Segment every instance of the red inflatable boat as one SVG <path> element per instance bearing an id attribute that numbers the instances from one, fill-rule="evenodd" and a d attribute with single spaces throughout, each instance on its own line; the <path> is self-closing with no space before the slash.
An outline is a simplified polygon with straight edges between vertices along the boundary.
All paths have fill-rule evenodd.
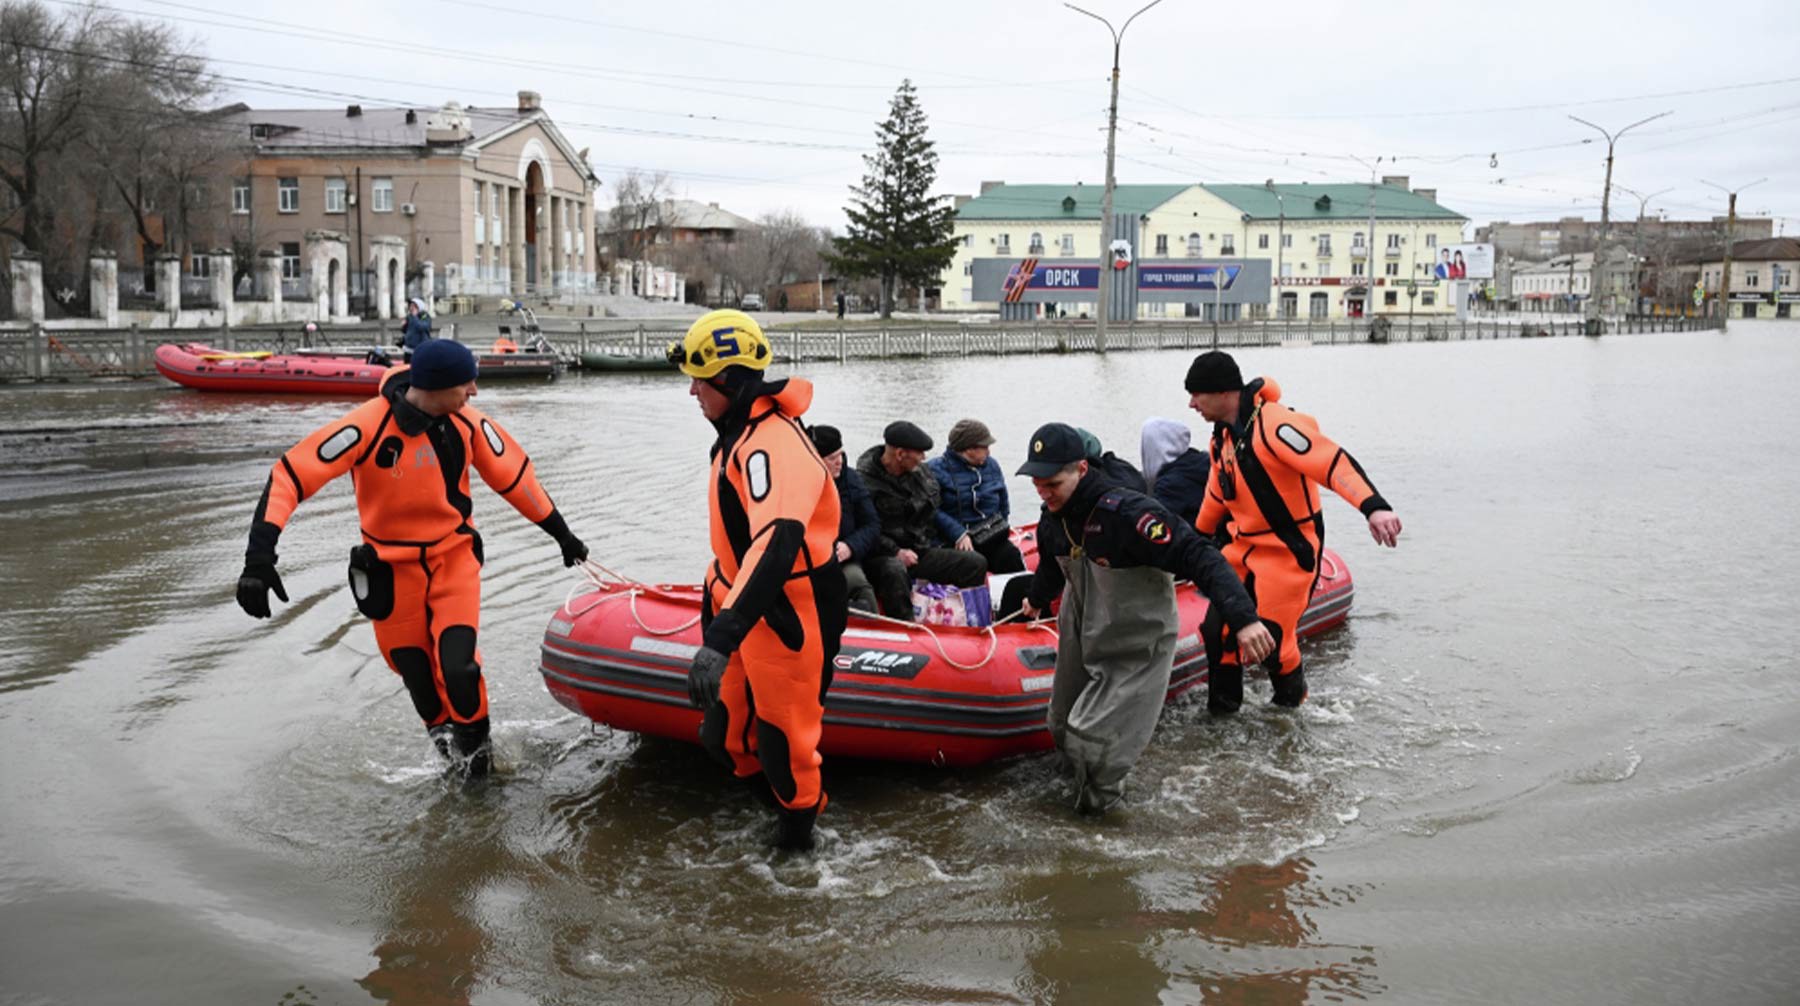
<path id="1" fill-rule="evenodd" d="M 155 367 L 161 375 L 182 386 L 204 391 L 315 394 L 371 397 L 377 393 L 384 366 L 364 362 L 363 357 L 230 352 L 199 343 L 160 345 L 155 352 Z"/>
<path id="2" fill-rule="evenodd" d="M 1051 748 L 1046 722 L 1057 642 L 1053 621 L 1031 624 L 1009 623 L 990 629 L 911 626 L 851 615 L 826 701 L 822 751 L 834 756 L 966 766 Z M 689 707 L 685 673 L 700 642 L 698 586 L 609 584 L 573 595 L 550 619 L 541 649 L 540 669 L 549 693 L 565 707 L 613 728 L 698 743 L 699 712 Z M 1208 605 L 1190 583 L 1177 586 L 1181 628 L 1168 700 L 1175 699 L 1206 680 L 1206 655 L 1196 632 Z M 1327 549 L 1313 599 L 1299 626 L 1303 637 L 1343 623 L 1353 600 L 1353 582 L 1341 559 Z M 1015 542 L 1034 560 L 1033 531 L 1016 529 Z"/>

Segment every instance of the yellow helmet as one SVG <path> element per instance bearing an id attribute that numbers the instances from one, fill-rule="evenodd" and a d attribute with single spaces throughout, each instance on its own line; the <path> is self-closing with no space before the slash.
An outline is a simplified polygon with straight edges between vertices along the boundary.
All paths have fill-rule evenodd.
<path id="1" fill-rule="evenodd" d="M 724 309 L 711 312 L 695 321 L 682 340 L 669 344 L 668 360 L 688 376 L 705 380 L 715 376 L 728 366 L 737 365 L 760 371 L 768 368 L 773 356 L 773 348 L 755 320 L 740 310 Z"/>

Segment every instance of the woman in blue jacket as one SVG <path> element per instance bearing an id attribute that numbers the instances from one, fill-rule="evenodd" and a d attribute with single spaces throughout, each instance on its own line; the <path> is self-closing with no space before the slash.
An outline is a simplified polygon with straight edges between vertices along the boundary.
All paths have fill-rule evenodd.
<path id="1" fill-rule="evenodd" d="M 402 346 L 409 351 L 415 350 L 426 342 L 433 338 L 430 320 L 423 300 L 419 298 L 411 298 L 407 305 L 408 315 L 402 327 Z"/>
<path id="2" fill-rule="evenodd" d="M 989 452 L 994 440 L 987 426 L 978 420 L 964 419 L 955 424 L 949 433 L 945 452 L 927 463 L 940 488 L 940 511 L 955 521 L 967 532 L 975 549 L 987 558 L 989 572 L 998 574 L 1024 571 L 1023 557 L 1010 540 L 1010 506 L 1004 471 Z"/>
<path id="3" fill-rule="evenodd" d="M 809 433 L 820 456 L 831 475 L 840 498 L 840 531 L 835 547 L 837 559 L 845 574 L 849 608 L 879 614 L 879 608 L 875 592 L 861 564 L 878 543 L 881 529 L 874 502 L 856 469 L 846 465 L 841 434 L 837 428 L 825 424 L 810 427 Z"/>

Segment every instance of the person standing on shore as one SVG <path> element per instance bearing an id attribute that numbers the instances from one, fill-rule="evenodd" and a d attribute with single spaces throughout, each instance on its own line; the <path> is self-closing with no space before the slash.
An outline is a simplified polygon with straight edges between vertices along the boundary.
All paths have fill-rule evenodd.
<path id="1" fill-rule="evenodd" d="M 745 313 L 730 309 L 711 312 L 694 322 L 682 340 L 669 345 L 669 360 L 691 379 L 689 391 L 715 430 L 708 494 L 712 562 L 704 579 L 701 644 L 687 673 L 690 703 L 703 711 L 700 743 L 740 778 L 761 780 L 778 805 L 777 845 L 790 850 L 811 849 L 816 816 L 826 808 L 818 746 L 822 731 L 824 698 L 847 619 L 845 579 L 836 556 L 841 507 L 830 474 L 799 419 L 812 401 L 813 386 L 803 378 L 763 379 L 774 353 L 759 325 Z"/>
<path id="2" fill-rule="evenodd" d="M 430 319 L 423 300 L 419 298 L 411 298 L 407 303 L 407 316 L 402 327 L 401 346 L 409 352 L 415 350 L 433 338 Z"/>
<path id="3" fill-rule="evenodd" d="M 1403 525 L 1353 457 L 1322 433 L 1315 419 L 1280 404 L 1280 386 L 1265 376 L 1246 384 L 1233 357 L 1217 349 L 1197 356 L 1184 380 L 1191 407 L 1214 425 L 1206 495 L 1195 525 L 1201 534 L 1214 538 L 1229 520 L 1231 538 L 1223 553 L 1250 592 L 1264 623 L 1274 632 L 1279 647 L 1268 666 L 1275 705 L 1299 706 L 1308 696 L 1296 630 L 1319 575 L 1325 529 L 1317 487 L 1325 485 L 1363 513 L 1376 543 L 1395 548 Z M 1235 713 L 1243 700 L 1243 669 L 1231 640 L 1234 628 L 1209 613 L 1201 629 L 1209 660 L 1208 707 L 1216 716 Z"/>
<path id="4" fill-rule="evenodd" d="M 491 765 L 489 710 L 477 641 L 483 544 L 471 520 L 470 468 L 520 513 L 557 540 L 565 567 L 584 560 L 588 553 L 539 482 L 531 459 L 502 427 L 467 402 L 476 395 L 477 362 L 468 348 L 452 340 L 429 340 L 414 353 L 411 365 L 394 368 L 383 377 L 380 395 L 301 440 L 273 466 L 253 516 L 244 569 L 237 583 L 237 603 L 252 618 L 270 617 L 269 593 L 289 600 L 276 568 L 278 539 L 300 503 L 346 472 L 352 473 L 363 543 L 351 552 L 350 579 L 357 606 L 371 620 L 383 659 L 401 678 L 436 747 L 471 777 L 486 775 Z"/>
<path id="5" fill-rule="evenodd" d="M 1101 814 L 1122 799 L 1125 777 L 1147 746 L 1166 698 L 1179 628 L 1173 577 L 1189 579 L 1210 602 L 1209 610 L 1233 628 L 1246 660 L 1262 660 L 1275 646 L 1241 583 L 1215 547 L 1146 494 L 1116 485 L 1090 464 L 1079 431 L 1066 424 L 1050 422 L 1033 433 L 1027 460 L 1017 472 L 1031 478 L 1044 507 L 1039 523 L 1060 529 L 1039 560 L 1062 568 L 1065 583 L 1057 622 L 1058 642 L 1048 722 L 1055 745 L 1075 774 L 1078 812 Z"/>

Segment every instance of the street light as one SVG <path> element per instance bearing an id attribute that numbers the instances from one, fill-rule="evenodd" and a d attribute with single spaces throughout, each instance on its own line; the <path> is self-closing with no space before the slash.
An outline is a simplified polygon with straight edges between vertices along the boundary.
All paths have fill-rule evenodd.
<path id="1" fill-rule="evenodd" d="M 1621 184 L 1613 185 L 1640 201 L 1640 208 L 1636 221 L 1634 239 L 1634 270 L 1641 267 L 1643 262 L 1643 233 L 1645 222 L 1645 214 L 1648 201 L 1675 189 L 1667 188 L 1645 195 Z M 1637 299 L 1642 300 L 1642 281 L 1638 281 Z M 1660 278 L 1658 285 L 1660 290 Z"/>
<path id="2" fill-rule="evenodd" d="M 1106 350 L 1110 290 L 1112 221 L 1115 180 L 1115 144 L 1120 70 L 1119 65 L 1122 36 L 1136 18 L 1162 1 L 1153 0 L 1128 18 L 1122 27 L 1115 30 L 1109 20 L 1069 3 L 1064 6 L 1101 22 L 1111 34 L 1114 44 L 1104 186 L 1100 235 L 1101 264 L 1098 293 L 1099 301 L 1096 322 L 1096 350 L 1103 354 Z"/>
<path id="3" fill-rule="evenodd" d="M 1375 200 L 1377 189 L 1377 175 L 1378 167 L 1383 158 L 1378 155 L 1372 163 L 1354 155 L 1346 155 L 1351 159 L 1371 170 L 1370 194 L 1368 205 L 1368 242 L 1365 253 L 1365 316 L 1369 317 L 1372 324 L 1375 311 L 1375 278 L 1374 274 L 1375 262 Z"/>
<path id="4" fill-rule="evenodd" d="M 1602 207 L 1601 234 L 1596 246 L 1594 262 L 1590 274 L 1590 293 L 1587 314 L 1590 321 L 1597 321 L 1600 315 L 1599 307 L 1601 263 L 1609 233 L 1610 220 L 1609 213 L 1611 181 L 1614 161 L 1614 148 L 1616 141 L 1633 128 L 1673 113 L 1665 111 L 1630 124 L 1613 133 L 1594 123 L 1572 115 L 1567 116 L 1572 120 L 1595 129 L 1607 139 L 1608 149 Z"/>
<path id="5" fill-rule="evenodd" d="M 1275 281 L 1276 300 L 1278 313 L 1283 321 L 1283 332 L 1284 342 L 1287 336 L 1288 326 L 1281 281 L 1282 277 L 1285 221 L 1285 211 L 1283 194 L 1279 191 L 1272 178 L 1265 181 L 1265 188 L 1274 195 L 1278 203 L 1278 222 L 1277 267 Z"/>
<path id="6" fill-rule="evenodd" d="M 1735 207 L 1739 192 L 1768 180 L 1766 177 L 1730 189 L 1703 179 L 1702 183 L 1728 193 L 1728 213 L 1723 255 L 1723 269 L 1719 297 L 1721 320 L 1720 330 L 1725 332 L 1728 322 L 1730 299 L 1731 252 L 1735 229 Z"/>

